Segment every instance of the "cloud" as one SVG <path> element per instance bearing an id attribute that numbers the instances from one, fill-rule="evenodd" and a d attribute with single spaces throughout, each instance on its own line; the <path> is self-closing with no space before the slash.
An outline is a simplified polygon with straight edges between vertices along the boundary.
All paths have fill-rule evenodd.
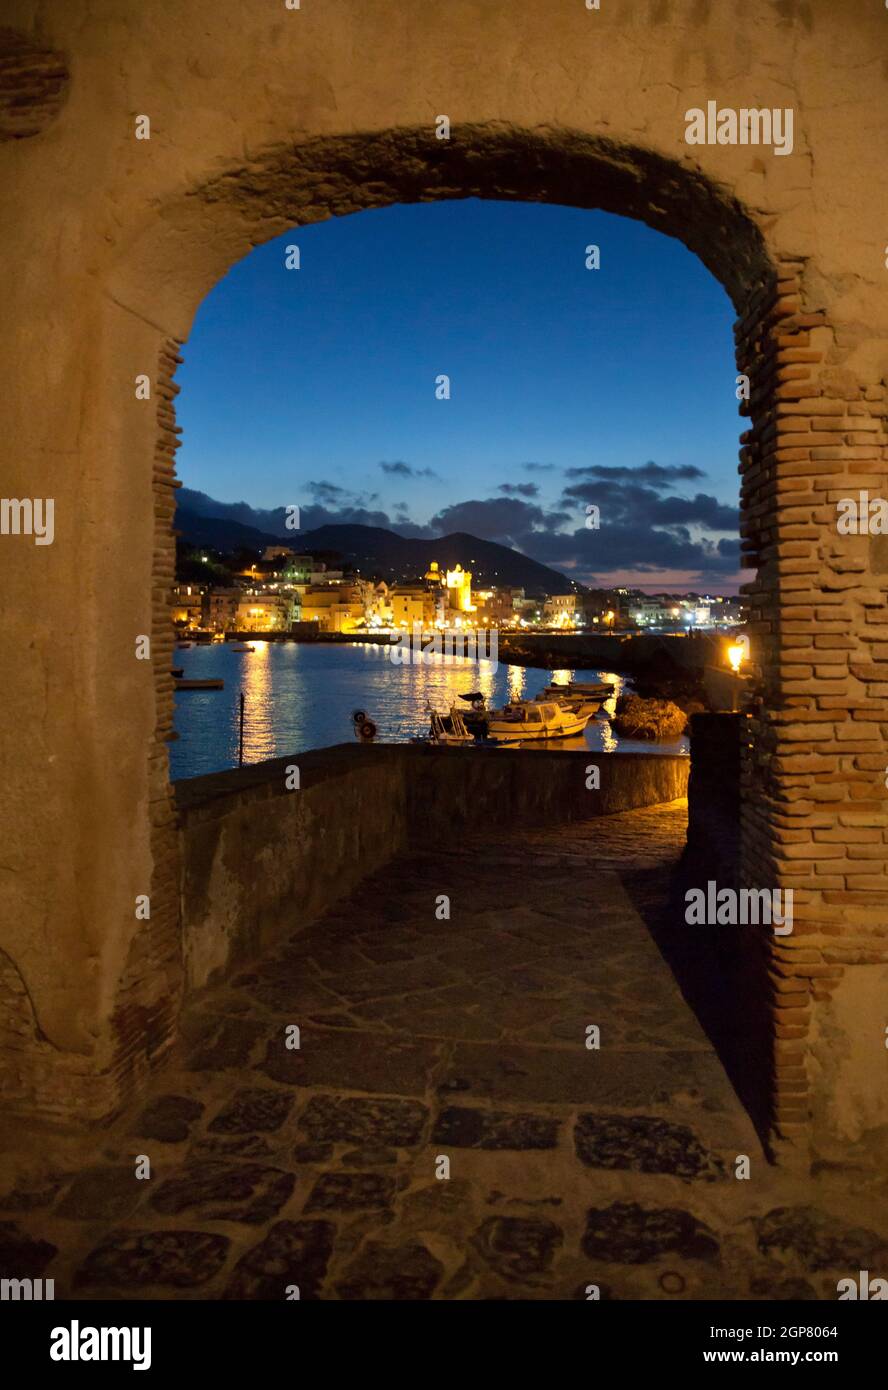
<path id="1" fill-rule="evenodd" d="M 455 531 L 464 532 L 524 550 L 522 539 L 537 528 L 544 528 L 547 523 L 547 515 L 542 507 L 514 498 L 503 497 L 483 500 L 470 500 L 455 504 L 441 510 L 430 519 L 430 526 L 439 534 L 447 534 Z"/>
<path id="2" fill-rule="evenodd" d="M 533 483 L 523 483 L 517 484 L 505 483 L 498 486 L 500 491 L 509 496 L 519 496 L 527 498 L 538 497 L 540 489 L 538 485 Z"/>
<path id="3" fill-rule="evenodd" d="M 416 478 L 428 478 L 440 481 L 440 476 L 430 468 L 416 469 L 402 461 L 394 461 L 390 462 L 382 461 L 378 466 L 387 474 L 401 477 Z"/>
<path id="4" fill-rule="evenodd" d="M 565 473 L 566 477 L 611 480 L 634 480 L 641 483 L 656 483 L 670 488 L 676 481 L 689 481 L 707 476 L 702 470 L 692 465 L 660 465 L 650 460 L 645 464 L 633 467 L 625 466 L 591 465 L 583 467 L 566 468 Z"/>
<path id="5" fill-rule="evenodd" d="M 398 529 L 387 512 L 380 510 L 374 510 L 359 506 L 344 505 L 331 510 L 323 505 L 308 505 L 300 508 L 300 528 L 302 532 L 326 525 L 358 524 L 389 529 Z"/>
<path id="6" fill-rule="evenodd" d="M 617 524 L 631 524 L 638 528 L 649 527 L 667 528 L 694 525 L 713 531 L 737 531 L 739 524 L 739 509 L 722 503 L 709 494 L 698 493 L 693 497 L 662 497 L 654 489 L 640 485 L 601 481 L 577 483 L 563 490 L 562 504 L 582 506 L 593 504 L 599 507 L 602 527 Z"/>
<path id="7" fill-rule="evenodd" d="M 529 553 L 540 562 L 563 568 L 568 567 L 587 583 L 596 583 L 615 570 L 630 570 L 655 577 L 658 571 L 677 570 L 693 572 L 703 579 L 723 582 L 733 579 L 739 568 L 739 546 L 735 541 L 725 546 L 706 537 L 694 538 L 687 532 L 681 533 L 625 523 L 606 525 L 603 520 L 600 531 L 580 527 L 573 532 L 547 533 L 536 535 Z"/>
<path id="8" fill-rule="evenodd" d="M 304 489 L 321 505 L 327 504 L 334 505 L 339 501 L 345 499 L 351 495 L 347 490 L 326 480 L 310 481 L 304 484 Z"/>

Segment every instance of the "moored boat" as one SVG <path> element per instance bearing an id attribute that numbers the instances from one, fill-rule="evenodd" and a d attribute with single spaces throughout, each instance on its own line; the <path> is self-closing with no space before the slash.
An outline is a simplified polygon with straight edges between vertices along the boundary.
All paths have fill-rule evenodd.
<path id="1" fill-rule="evenodd" d="M 590 718 L 596 714 L 603 703 L 613 695 L 615 689 L 611 684 L 602 682 L 571 682 L 564 684 L 551 682 L 536 698 L 540 700 L 554 700 L 564 707 L 580 714 L 586 713 Z"/>
<path id="2" fill-rule="evenodd" d="M 522 742 L 543 739 L 553 739 L 571 737 L 582 733 L 592 715 L 581 709 L 573 710 L 555 700 L 510 701 L 502 710 L 492 710 L 488 716 L 488 730 L 491 738 L 498 742 Z"/>
<path id="3" fill-rule="evenodd" d="M 478 691 L 460 693 L 459 699 L 466 702 L 468 707 L 464 709 L 457 707 L 458 711 L 467 729 L 478 738 L 486 738 L 489 713 L 483 693 Z"/>
<path id="4" fill-rule="evenodd" d="M 425 736 L 413 739 L 413 742 L 436 746 L 447 746 L 452 745 L 463 746 L 474 745 L 476 741 L 474 734 L 467 728 L 461 711 L 454 707 L 447 713 L 429 705 L 430 724 L 429 733 Z"/>
<path id="5" fill-rule="evenodd" d="M 224 688 L 224 681 L 221 679 L 175 679 L 174 686 L 176 690 L 220 689 Z"/>

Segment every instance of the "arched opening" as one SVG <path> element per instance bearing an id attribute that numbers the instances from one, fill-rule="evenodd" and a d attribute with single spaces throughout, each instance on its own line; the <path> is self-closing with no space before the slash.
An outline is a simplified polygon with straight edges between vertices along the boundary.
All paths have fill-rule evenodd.
<path id="1" fill-rule="evenodd" d="M 621 628 L 629 627 L 635 615 L 620 598 L 615 585 L 648 581 L 652 592 L 674 581 L 665 568 L 634 573 L 626 549 L 608 548 L 609 535 L 621 529 L 626 545 L 626 501 L 639 510 L 653 502 L 652 478 L 682 523 L 705 514 L 725 529 L 737 528 L 729 509 L 701 489 L 717 486 L 723 499 L 736 490 L 736 433 L 731 443 L 725 441 L 722 467 L 712 476 L 712 432 L 706 435 L 706 450 L 689 447 L 692 411 L 702 412 L 704 391 L 724 400 L 725 434 L 736 431 L 729 304 L 700 265 L 678 245 L 644 227 L 610 215 L 516 202 L 443 201 L 409 208 L 399 205 L 394 218 L 381 211 L 287 231 L 241 262 L 200 308 L 181 373 L 185 404 L 197 378 L 199 404 L 177 411 L 193 463 L 178 470 L 187 489 L 180 493 L 175 530 L 193 540 L 207 541 L 192 552 L 188 589 L 206 579 L 215 539 L 217 546 L 245 544 L 253 527 L 259 548 L 237 576 L 252 591 L 251 573 L 261 582 L 264 539 L 299 550 L 336 542 L 335 522 L 351 520 L 409 533 L 387 511 L 395 494 L 385 490 L 387 467 L 373 461 L 387 456 L 411 460 L 418 466 L 396 465 L 404 476 L 438 471 L 425 490 L 436 499 L 432 510 L 444 518 L 456 513 L 462 523 L 447 530 L 488 526 L 487 516 L 498 515 L 497 488 L 482 465 L 493 435 L 505 453 L 510 450 L 515 472 L 503 467 L 510 496 L 532 496 L 533 504 L 510 500 L 510 525 L 517 526 L 515 510 L 549 528 L 522 534 L 523 550 L 533 557 L 536 546 L 584 546 L 579 557 L 599 571 L 622 567 L 597 582 L 606 589 L 603 599 L 590 596 L 603 613 L 611 605 L 621 608 Z M 245 762 L 287 757 L 291 777 L 304 772 L 295 755 L 343 742 L 350 736 L 349 713 L 357 704 L 370 710 L 383 742 L 407 743 L 410 733 L 422 734 L 425 702 L 431 694 L 449 705 L 480 685 L 492 706 L 525 692 L 535 696 L 556 675 L 540 658 L 527 667 L 511 664 L 509 632 L 500 632 L 497 672 L 485 669 L 484 663 L 446 671 L 433 662 L 435 676 L 391 664 L 375 641 L 334 646 L 291 645 L 276 640 L 279 630 L 266 636 L 267 620 L 252 622 L 232 585 L 235 576 L 228 560 L 215 600 L 230 607 L 227 625 L 241 645 L 255 643 L 260 656 L 233 654 L 224 645 L 209 644 L 205 603 L 195 628 L 204 630 L 208 645 L 176 651 L 176 663 L 188 677 L 225 676 L 225 694 L 180 695 L 177 705 L 177 740 L 170 746 L 174 779 L 198 777 L 237 764 L 238 691 L 244 695 Z M 272 951 L 281 934 L 293 925 L 293 904 L 303 890 L 289 883 L 277 903 L 277 924 L 267 920 L 274 913 L 269 893 L 264 925 L 244 902 L 235 912 L 226 912 L 214 886 L 206 895 L 213 899 L 209 911 L 204 895 L 185 894 L 183 929 L 191 989 L 210 983 L 240 958 L 255 956 L 255 939 Z M 478 373 L 495 400 L 496 431 L 477 409 L 472 412 L 473 435 L 454 434 L 430 393 L 413 448 L 391 429 L 377 435 L 373 431 L 378 415 L 394 422 L 417 411 L 415 360 L 452 362 L 458 416 L 461 398 L 470 392 L 477 403 Z M 667 754 L 686 750 L 687 742 L 635 744 L 612 731 L 610 720 L 592 721 L 583 734 L 548 746 L 559 753 L 583 751 L 573 774 L 590 790 L 590 767 L 610 785 L 609 773 L 587 759 L 627 751 Z M 436 803 L 442 824 L 450 823 L 454 848 L 481 836 L 484 828 L 466 805 L 466 788 L 446 775 L 436 782 L 438 768 L 426 772 L 427 796 Z M 655 816 L 631 818 L 622 826 L 627 837 L 634 823 L 646 840 L 650 868 L 663 878 L 675 856 L 677 807 L 664 814 L 662 843 L 655 848 Z M 220 506 L 205 494 L 218 493 L 214 467 L 209 466 L 215 444 L 227 502 L 250 500 L 270 509 L 284 497 L 302 503 L 302 522 L 298 534 L 287 530 L 282 506 L 279 512 Z M 622 441 L 631 431 L 629 409 L 658 422 L 644 443 L 634 442 L 636 467 L 624 467 L 627 492 L 609 480 L 614 470 L 606 465 L 627 462 L 630 452 Z M 619 866 L 607 834 L 615 828 L 598 823 L 594 844 L 586 844 L 586 873 L 610 875 Z M 612 651 L 621 675 L 599 668 L 576 672 L 582 680 L 626 680 L 626 658 L 620 656 L 635 640 L 606 631 L 598 646 Z M 723 985 L 721 961 L 707 962 L 699 949 L 690 956 L 720 1019 L 726 1016 L 724 997 L 715 999 L 716 985 Z M 440 333 L 447 342 L 450 312 L 468 338 L 484 333 L 484 362 L 456 345 L 442 348 Z M 287 559 L 268 560 L 268 592 L 257 586 L 255 603 L 277 602 L 278 587 L 287 592 Z M 257 823 L 254 841 L 274 862 L 281 858 L 275 827 L 288 812 L 266 815 L 264 832 Z M 410 340 L 409 360 L 405 362 L 374 318 L 375 311 L 395 320 Z M 705 482 L 695 482 L 696 498 L 684 496 L 678 478 L 704 479 L 704 469 L 637 465 L 654 454 L 682 465 L 706 462 Z M 600 242 L 609 268 L 595 290 L 586 268 L 587 241 Z M 180 786 L 180 805 L 188 826 L 200 814 L 200 789 L 195 785 Z M 605 527 L 599 535 L 583 527 L 583 503 L 596 497 L 602 505 Z M 522 340 L 520 355 L 498 341 L 495 328 L 505 313 Z M 304 848 L 304 877 L 322 877 L 315 862 L 331 852 L 314 840 Z M 317 950 L 318 931 L 342 932 L 343 908 L 327 903 L 330 918 L 318 928 L 309 920 Z M 519 473 L 520 449 L 530 446 L 532 457 L 559 458 L 561 466 L 532 464 L 530 473 Z M 353 907 L 352 969 L 362 959 L 358 944 L 368 926 Z M 361 302 L 360 330 L 336 302 L 330 303 L 332 287 L 346 303 Z M 349 1017 L 343 1002 L 333 1004 L 336 978 L 326 983 L 333 1026 Z M 635 553 L 640 558 L 654 554 L 655 542 L 664 538 L 651 524 Z M 532 306 L 514 307 L 522 279 L 537 280 Z M 344 988 L 348 986 L 348 942 L 337 952 L 320 947 L 322 959 L 341 959 Z M 459 484 L 447 475 L 453 458 L 456 473 L 463 451 L 474 459 L 469 482 L 463 469 Z M 574 275 L 562 272 L 571 287 L 569 295 L 546 262 L 566 258 Z M 482 265 L 472 265 L 470 243 L 501 248 Z M 475 1012 L 453 1025 L 484 1032 L 483 1006 L 472 1006 Z M 358 451 L 363 463 L 356 468 L 361 488 L 372 495 L 351 496 L 357 484 L 343 461 Z M 261 986 L 265 997 L 282 998 L 287 970 Z M 450 554 L 446 568 L 463 561 L 469 571 L 477 571 L 473 549 Z M 608 413 L 608 393 L 619 396 L 617 377 L 630 375 L 634 384 Z M 409 862 L 396 857 L 386 871 L 396 883 L 402 874 L 413 877 Z M 669 769 L 676 782 L 649 795 L 684 793 L 683 770 Z M 226 941 L 220 929 L 223 920 L 243 917 L 243 927 Z M 221 836 L 213 860 L 210 880 L 217 879 L 226 854 Z M 632 351 L 627 351 L 620 321 L 637 322 Z M 367 551 L 347 552 L 344 563 L 359 561 L 359 574 L 366 575 Z M 268 459 L 270 453 L 286 448 L 289 468 L 285 472 Z M 675 348 L 688 355 L 683 369 L 665 367 Z M 499 952 L 521 956 L 522 943 L 499 940 Z M 593 920 L 613 904 L 594 903 L 594 896 L 585 903 Z M 449 454 L 435 454 L 436 433 L 444 428 Z M 323 477 L 323 486 L 304 483 L 306 456 L 313 459 L 310 478 Z M 402 854 L 420 848 L 420 831 L 397 849 Z M 519 380 L 510 395 L 506 384 L 495 385 L 491 377 L 507 378 L 514 372 Z M 423 999 L 414 1000 L 416 1030 L 423 1032 Z M 547 803 L 553 831 L 560 824 L 559 804 Z M 559 362 L 555 380 L 541 358 L 546 353 Z M 577 321 L 572 331 L 565 326 L 570 295 Z M 694 576 L 704 592 L 717 570 Z M 431 320 L 438 331 L 424 338 L 418 322 Z M 241 871 L 253 896 L 257 887 L 245 862 Z M 341 1084 L 350 1087 L 349 1060 L 343 1056 Z M 660 647 L 691 646 L 691 641 L 674 636 Z M 628 841 L 624 856 L 627 868 L 639 858 Z M 432 960 L 421 973 L 427 988 L 435 974 Z M 218 812 L 222 779 L 213 779 L 212 790 Z M 381 967 L 376 985 L 383 994 L 390 985 Z M 397 1012 L 401 1031 L 409 1032 L 408 1012 Z M 519 447 L 511 420 L 514 411 L 521 419 Z M 449 928 L 452 960 L 457 953 L 455 924 Z M 658 915 L 669 921 L 661 884 Z M 436 276 L 442 289 L 433 299 L 428 277 Z M 540 762 L 538 775 L 549 779 L 556 771 Z M 326 287 L 322 302 L 315 299 L 314 280 Z M 287 269 L 298 251 L 299 279 Z M 726 796 L 740 796 L 736 781 L 723 789 Z M 186 859 L 197 842 L 186 830 Z M 311 398 L 299 416 L 293 399 Z M 394 970 L 395 982 L 407 985 L 405 970 Z M 572 527 L 558 507 L 573 507 Z M 639 762 L 639 781 L 645 780 L 649 762 Z M 297 972 L 312 960 L 307 945 Z M 236 460 L 250 457 L 249 477 Z M 487 798 L 485 821 L 497 821 Z M 410 385 L 396 390 L 392 381 L 406 377 Z M 337 497 L 353 503 L 343 516 Z M 702 340 L 691 349 L 687 336 L 697 333 Z M 542 413 L 546 432 L 530 422 Z M 462 497 L 489 499 L 453 506 Z M 308 589 L 302 590 L 301 613 L 305 617 Z M 352 865 L 343 865 L 343 893 Z M 298 990 L 292 995 L 293 1016 L 298 1014 Z M 650 894 L 645 895 L 644 913 L 651 916 Z M 525 763 L 524 777 L 534 777 L 532 763 Z M 353 806 L 349 820 L 367 814 Z M 686 379 L 696 371 L 703 380 L 690 384 Z M 570 415 L 572 397 L 584 402 Z M 429 566 L 424 562 L 412 576 L 414 581 Z M 300 447 L 300 430 L 313 444 Z M 394 585 L 404 574 L 386 573 Z M 473 592 L 484 585 L 475 572 Z M 659 378 L 670 380 L 661 397 Z M 595 461 L 606 466 L 568 467 Z M 491 851 L 490 876 L 498 874 Z M 355 543 L 345 532 L 338 544 Z M 501 533 L 478 530 L 490 540 Z M 322 462 L 336 458 L 334 472 Z M 516 1017 L 527 1000 L 516 1000 Z M 441 552 L 428 549 L 431 564 Z M 415 514 L 411 529 L 427 515 Z M 313 529 L 323 524 L 322 542 Z M 225 895 L 229 896 L 231 871 L 226 879 Z M 577 578 L 593 582 L 584 569 Z M 675 1075 L 685 1063 L 675 1058 Z M 258 536 L 263 526 L 275 535 Z M 642 1026 L 636 1031 L 640 1041 L 646 1035 Z M 580 812 L 568 799 L 571 815 Z M 319 495 L 326 506 L 313 507 Z"/>
<path id="2" fill-rule="evenodd" d="M 176 625 L 182 638 L 236 635 L 241 643 L 259 642 L 258 659 L 231 663 L 222 643 L 184 647 L 174 663 L 190 678 L 225 678 L 225 693 L 182 694 L 169 758 L 173 781 L 237 766 L 240 750 L 238 692 L 244 693 L 244 762 L 334 745 L 352 737 L 351 710 L 366 703 L 385 743 L 425 733 L 427 699 L 448 706 L 482 682 L 487 703 L 534 696 L 567 667 L 583 681 L 614 678 L 617 688 L 656 651 L 668 671 L 700 642 L 682 637 L 705 623 L 711 660 L 740 611 L 737 498 L 737 406 L 730 302 L 717 282 L 682 244 L 627 218 L 557 205 L 469 199 L 392 206 L 283 232 L 236 264 L 201 305 L 176 378 L 183 449 L 178 452 Z M 423 602 L 428 627 L 441 631 L 451 615 L 470 634 L 497 634 L 498 670 L 421 683 L 417 663 L 379 662 L 380 643 L 408 628 Z M 558 747 L 685 752 L 688 740 L 679 731 L 647 744 L 603 720 Z M 703 681 L 657 678 L 653 667 L 648 688 L 701 708 Z M 321 646 L 283 647 L 279 640 L 295 620 L 303 639 L 317 626 Z M 339 644 L 339 682 L 324 677 L 332 635 L 368 641 Z M 452 376 L 441 401 L 435 375 L 447 365 Z M 312 660 L 320 689 L 306 684 Z M 314 571 L 301 551 L 319 554 Z M 456 572 L 465 576 L 457 603 Z M 701 613 L 704 594 L 717 600 Z"/>
<path id="3" fill-rule="evenodd" d="M 799 308 L 792 296 L 801 264 L 775 266 L 769 260 L 759 231 L 734 200 L 707 181 L 648 153 L 564 132 L 525 133 L 480 126 L 461 130 L 457 142 L 438 142 L 430 132 L 392 132 L 377 136 L 326 140 L 270 154 L 243 170 L 226 172 L 211 181 L 170 220 L 172 240 L 181 238 L 181 219 L 196 218 L 213 232 L 202 248 L 209 283 L 231 263 L 233 249 L 327 217 L 390 204 L 469 196 L 551 202 L 623 213 L 683 240 L 721 281 L 737 309 L 737 370 L 760 380 L 759 363 L 771 349 L 765 337 Z M 748 940 L 738 941 L 727 992 L 746 1021 L 740 1044 L 746 1081 L 731 1069 L 763 1136 L 773 1131 L 774 1117 L 770 1074 L 774 1025 L 771 1010 L 762 1003 L 769 952 L 767 940 L 751 946 Z M 172 412 L 178 343 L 169 341 L 161 354 L 161 432 L 156 454 L 157 547 L 167 552 L 161 578 L 171 574 L 172 462 L 177 445 Z M 746 562 L 754 567 L 759 539 L 765 534 L 769 515 L 764 505 L 755 431 L 767 434 L 773 382 L 757 388 L 747 409 L 752 417 L 745 452 L 747 462 L 743 493 Z M 168 614 L 162 609 L 155 631 L 160 743 L 170 734 L 172 707 Z M 770 600 L 767 584 L 758 584 L 749 596 L 765 692 L 773 675 L 761 612 Z M 158 800 L 168 804 L 163 751 L 159 746 L 155 785 Z M 761 813 L 756 798 L 748 807 L 747 826 Z M 189 303 L 196 304 L 192 275 L 188 287 Z M 172 848 L 172 834 L 161 856 L 167 862 Z M 254 941 L 262 938 L 262 927 L 253 925 Z M 725 954 L 714 963 L 725 972 Z M 731 870 L 743 881 L 738 863 Z M 127 303 L 136 286 L 124 291 Z"/>

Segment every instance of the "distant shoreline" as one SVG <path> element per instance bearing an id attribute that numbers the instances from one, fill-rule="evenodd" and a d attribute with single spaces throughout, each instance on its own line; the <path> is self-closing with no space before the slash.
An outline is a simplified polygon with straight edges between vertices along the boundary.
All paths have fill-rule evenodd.
<path id="1" fill-rule="evenodd" d="M 705 666 L 716 664 L 719 645 L 725 641 L 724 635 L 715 633 L 663 634 L 640 633 L 624 634 L 534 633 L 499 633 L 499 659 L 507 664 L 538 669 L 569 667 L 608 670 L 624 674 L 633 674 L 644 668 L 660 653 L 664 653 L 688 673 L 701 672 Z M 320 633 L 310 636 L 285 632 L 262 632 L 244 631 L 225 634 L 228 641 L 269 641 L 321 646 L 368 644 L 390 646 L 390 633 Z"/>

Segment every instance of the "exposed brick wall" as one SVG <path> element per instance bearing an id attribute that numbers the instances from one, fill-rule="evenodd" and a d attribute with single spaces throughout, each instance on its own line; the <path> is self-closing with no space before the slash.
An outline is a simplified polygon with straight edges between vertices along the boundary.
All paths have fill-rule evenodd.
<path id="1" fill-rule="evenodd" d="M 836 502 L 865 488 L 886 497 L 885 383 L 858 381 L 841 366 L 842 351 L 824 313 L 805 304 L 804 262 L 784 260 L 736 327 L 738 370 L 750 376 L 752 428 L 742 437 L 742 533 L 749 563 L 758 565 L 758 578 L 748 589 L 752 651 L 762 667 L 762 686 L 743 769 L 741 880 L 746 885 L 794 890 L 794 931 L 789 937 L 758 936 L 750 948 L 744 989 L 755 1028 L 771 1028 L 772 1142 L 807 1142 L 817 1086 L 828 1072 L 817 1055 L 816 1010 L 840 981 L 845 963 L 888 961 L 888 837 L 884 775 L 888 729 L 888 629 L 885 580 L 869 572 L 868 538 L 836 533 Z"/>
<path id="2" fill-rule="evenodd" d="M 170 619 L 170 598 L 175 569 L 175 543 L 172 527 L 175 505 L 175 456 L 181 431 L 175 420 L 174 400 L 179 389 L 171 379 L 180 360 L 178 343 L 168 340 L 162 347 L 153 388 L 156 397 L 158 429 L 152 479 L 155 530 L 152 587 L 151 645 L 156 699 L 157 721 L 153 742 L 148 752 L 153 873 L 150 889 L 150 920 L 138 922 L 124 973 L 117 990 L 112 1021 L 113 1053 L 109 1077 L 107 1109 L 110 1114 L 135 1092 L 148 1071 L 161 1061 L 174 1039 L 183 980 L 179 898 L 179 861 L 175 810 L 168 772 L 167 743 L 173 724 L 173 682 L 170 674 L 175 637 Z"/>

